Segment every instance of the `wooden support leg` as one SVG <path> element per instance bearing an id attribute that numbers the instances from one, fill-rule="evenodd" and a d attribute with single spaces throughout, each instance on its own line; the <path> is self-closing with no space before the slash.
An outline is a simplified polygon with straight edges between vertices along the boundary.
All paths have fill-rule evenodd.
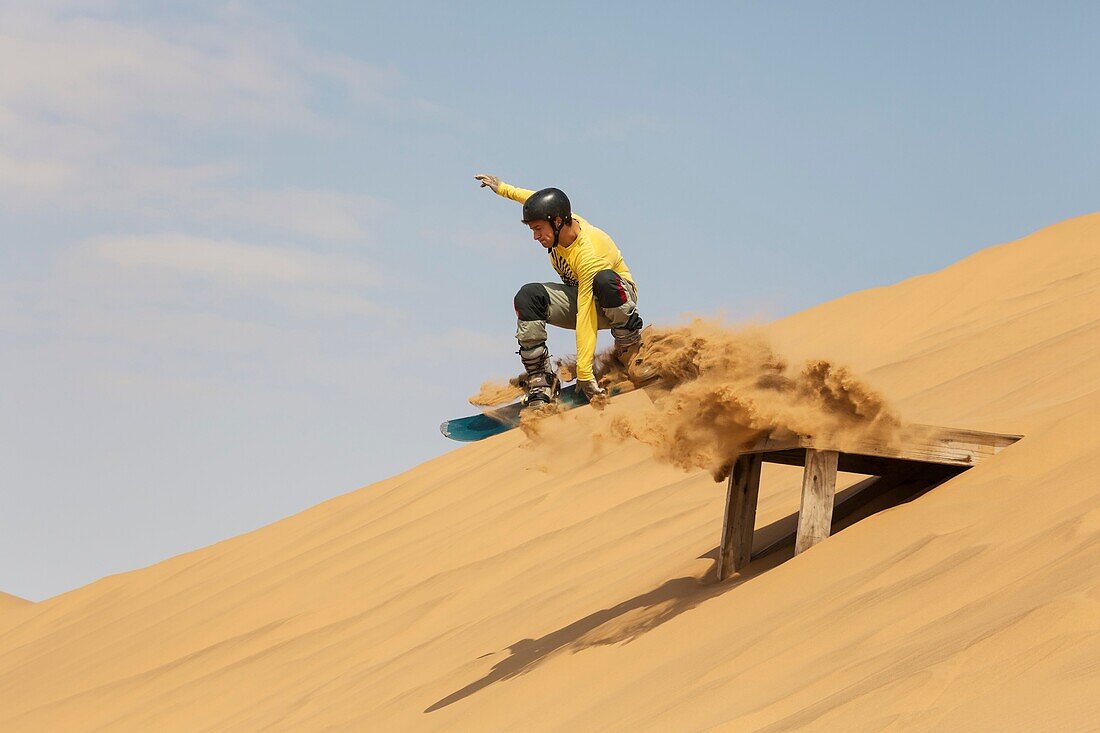
<path id="1" fill-rule="evenodd" d="M 835 491 L 838 459 L 838 451 L 820 451 L 807 448 L 806 453 L 801 502 L 796 539 L 795 554 L 800 553 L 828 537 L 830 533 Z"/>
<path id="2" fill-rule="evenodd" d="M 751 556 L 753 534 L 757 507 L 762 459 L 762 454 L 741 455 L 736 461 L 729 476 L 726 509 L 718 558 L 717 580 L 723 580 L 749 563 Z"/>

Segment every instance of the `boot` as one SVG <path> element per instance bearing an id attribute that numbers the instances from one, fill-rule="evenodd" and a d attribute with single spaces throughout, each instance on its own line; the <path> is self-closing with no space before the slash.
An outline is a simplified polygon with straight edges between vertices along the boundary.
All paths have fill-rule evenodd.
<path id="1" fill-rule="evenodd" d="M 520 347 L 519 353 L 526 372 L 526 382 L 525 386 L 527 393 L 523 401 L 525 407 L 532 406 L 537 408 L 552 403 L 556 396 L 559 388 L 559 381 L 551 366 L 550 354 L 545 342 L 533 347 L 527 348 Z"/>
<path id="2" fill-rule="evenodd" d="M 657 376 L 656 367 L 645 362 L 641 355 L 643 343 L 641 337 L 641 331 L 632 331 L 622 335 L 615 335 L 614 355 L 626 370 L 629 377 L 635 385 L 640 385 L 651 380 Z"/>

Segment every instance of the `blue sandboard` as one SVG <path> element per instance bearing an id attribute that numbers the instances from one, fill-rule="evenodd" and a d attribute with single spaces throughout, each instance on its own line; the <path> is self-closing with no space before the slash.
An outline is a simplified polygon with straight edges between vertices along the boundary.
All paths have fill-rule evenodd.
<path id="1" fill-rule="evenodd" d="M 471 442 L 481 440 L 510 430 L 520 425 L 520 416 L 523 409 L 522 402 L 518 401 L 493 410 L 466 417 L 445 421 L 440 426 L 441 433 L 446 437 L 460 442 Z M 576 383 L 560 389 L 555 402 L 564 410 L 569 410 L 586 405 L 588 401 L 582 392 L 578 391 Z M 661 383 L 659 376 L 653 376 L 635 387 L 626 382 L 624 388 L 612 387 L 609 395 L 614 396 L 642 387 Z"/>
<path id="2" fill-rule="evenodd" d="M 463 442 L 471 442 L 481 440 L 510 430 L 520 425 L 520 416 L 523 409 L 522 402 L 518 401 L 490 411 L 466 417 L 445 421 L 440 426 L 441 433 L 451 439 Z M 576 390 L 576 383 L 560 389 L 555 403 L 567 410 L 589 404 L 583 393 Z"/>

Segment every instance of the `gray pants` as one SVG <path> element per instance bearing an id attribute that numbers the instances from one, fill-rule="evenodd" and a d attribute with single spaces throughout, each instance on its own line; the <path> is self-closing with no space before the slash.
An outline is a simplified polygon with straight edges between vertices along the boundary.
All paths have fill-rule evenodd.
<path id="1" fill-rule="evenodd" d="M 521 348 L 531 348 L 547 340 L 546 323 L 570 330 L 576 330 L 578 288 L 554 282 L 548 283 L 529 283 L 523 286 L 516 295 L 514 303 L 518 319 L 517 336 Z M 634 284 L 618 275 L 613 269 L 599 271 L 593 281 L 593 296 L 596 302 L 598 330 L 610 330 L 617 341 L 626 342 L 637 338 L 643 324 L 637 310 L 637 293 Z"/>

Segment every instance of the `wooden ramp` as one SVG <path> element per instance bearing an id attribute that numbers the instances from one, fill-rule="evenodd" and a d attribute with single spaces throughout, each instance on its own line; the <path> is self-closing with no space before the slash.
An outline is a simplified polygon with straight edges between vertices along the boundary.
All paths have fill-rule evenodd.
<path id="1" fill-rule="evenodd" d="M 751 559 L 762 462 L 804 466 L 801 503 L 795 538 L 795 554 L 800 553 L 828 537 L 832 526 L 837 472 L 842 471 L 880 477 L 859 492 L 860 501 L 848 505 L 846 512 L 850 514 L 902 489 L 911 490 L 922 485 L 930 487 L 988 459 L 1019 440 L 1020 436 L 930 426 L 916 425 L 906 429 L 901 439 L 887 444 L 869 440 L 845 445 L 844 451 L 808 436 L 765 436 L 741 452 L 730 472 L 724 521 L 718 559 L 717 579 L 723 580 L 749 563 Z"/>

